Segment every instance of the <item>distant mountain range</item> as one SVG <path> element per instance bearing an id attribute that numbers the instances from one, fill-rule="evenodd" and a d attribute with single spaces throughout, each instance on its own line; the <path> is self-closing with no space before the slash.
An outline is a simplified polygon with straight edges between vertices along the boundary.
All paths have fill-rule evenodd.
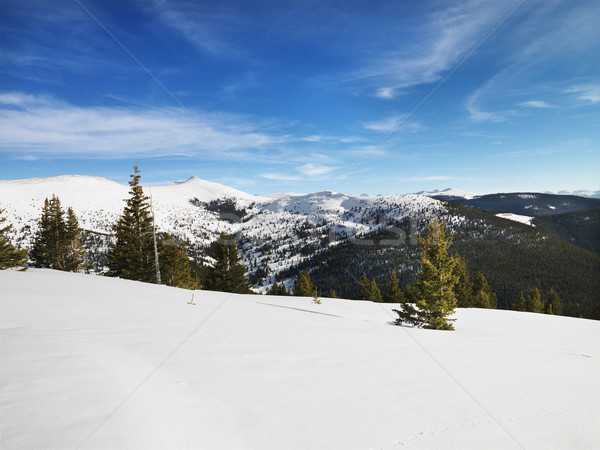
<path id="1" fill-rule="evenodd" d="M 600 241 L 597 237 L 600 200 L 578 196 L 526 193 L 479 195 L 453 189 L 398 195 L 352 195 L 328 191 L 305 194 L 277 194 L 257 196 L 226 186 L 192 177 L 186 181 L 144 188 L 152 198 L 158 232 L 172 234 L 188 243 L 191 256 L 202 265 L 211 265 L 206 250 L 222 231 L 235 235 L 253 285 L 263 292 L 276 281 L 291 287 L 300 270 L 307 269 L 323 293 L 335 288 L 338 294 L 351 299 L 355 293 L 357 279 L 366 274 L 383 287 L 393 271 L 404 285 L 415 278 L 419 254 L 415 238 L 435 216 L 445 221 L 454 236 L 453 250 L 463 255 L 472 271 L 482 271 L 497 293 L 501 307 L 509 305 L 521 290 L 537 287 L 544 291 L 554 288 L 560 291 L 569 314 L 588 316 L 594 305 L 600 302 L 600 283 L 596 280 L 600 267 Z M 45 198 L 57 194 L 64 207 L 72 207 L 86 233 L 86 247 L 100 273 L 107 266 L 106 253 L 112 241 L 112 226 L 123 211 L 129 187 L 101 177 L 69 175 L 54 177 L 0 182 L 0 207 L 5 208 L 8 221 L 14 225 L 11 236 L 13 242 L 22 247 L 29 247 Z"/>

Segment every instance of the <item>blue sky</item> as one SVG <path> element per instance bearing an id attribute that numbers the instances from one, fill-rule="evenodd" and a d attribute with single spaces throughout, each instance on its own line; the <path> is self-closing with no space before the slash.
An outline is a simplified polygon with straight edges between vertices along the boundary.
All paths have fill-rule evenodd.
<path id="1" fill-rule="evenodd" d="M 600 5 L 598 1 L 377 1 L 110 1 L 82 0 L 58 1 L 2 0 L 0 23 L 0 179 L 15 179 L 67 174 L 98 175 L 126 183 L 133 164 L 138 161 L 145 184 L 163 184 L 194 175 L 254 193 L 331 190 L 352 193 L 401 193 L 452 186 L 473 192 L 540 191 L 567 189 L 600 189 Z"/>

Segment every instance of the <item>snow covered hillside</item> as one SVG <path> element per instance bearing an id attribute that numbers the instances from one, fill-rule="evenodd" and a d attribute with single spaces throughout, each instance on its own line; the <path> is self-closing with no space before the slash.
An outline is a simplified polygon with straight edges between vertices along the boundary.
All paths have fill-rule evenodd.
<path id="1" fill-rule="evenodd" d="M 236 295 L 196 290 L 195 305 L 188 304 L 193 292 L 130 281 L 32 268 L 28 272 L 0 271 L 1 317 L 0 447 L 4 449 L 168 449 L 397 449 L 459 449 L 474 448 L 515 449 L 600 449 L 600 322 L 580 319 L 496 310 L 458 310 L 454 333 L 391 326 L 393 305 L 326 299 L 319 305 L 306 298 Z"/>
<path id="2" fill-rule="evenodd" d="M 146 194 L 152 196 L 158 230 L 186 240 L 197 253 L 217 239 L 220 231 L 235 233 L 242 248 L 246 264 L 252 273 L 259 269 L 273 276 L 258 285 L 270 286 L 276 274 L 297 264 L 308 258 L 307 248 L 323 248 L 336 240 L 336 236 L 360 235 L 407 218 L 422 220 L 447 208 L 437 199 L 412 194 L 375 196 L 341 194 L 329 191 L 310 194 L 276 194 L 266 197 L 253 195 L 222 185 L 192 177 L 185 181 L 157 187 L 144 187 Z M 101 262 L 110 242 L 113 225 L 123 211 L 129 188 L 106 178 L 70 175 L 55 177 L 0 182 L 0 207 L 6 209 L 8 222 L 14 225 L 11 238 L 19 247 L 29 247 L 45 198 L 56 194 L 64 207 L 72 207 L 82 228 L 90 232 L 86 246 L 96 262 Z"/>

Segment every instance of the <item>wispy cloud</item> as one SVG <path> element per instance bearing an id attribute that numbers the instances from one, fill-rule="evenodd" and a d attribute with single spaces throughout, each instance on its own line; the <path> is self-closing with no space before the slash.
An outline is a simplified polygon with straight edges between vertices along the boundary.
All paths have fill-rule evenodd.
<path id="1" fill-rule="evenodd" d="M 522 22 L 520 26 L 512 29 L 510 33 L 505 33 L 504 38 L 503 58 L 499 60 L 500 69 L 478 87 L 465 99 L 464 106 L 471 119 L 477 122 L 503 122 L 518 114 L 513 108 L 515 104 L 531 108 L 550 108 L 556 106 L 561 91 L 578 94 L 579 99 L 592 103 L 600 99 L 600 93 L 596 85 L 578 86 L 566 91 L 564 89 L 565 78 L 561 73 L 566 65 L 575 63 L 581 66 L 581 61 L 589 59 L 589 53 L 597 50 L 597 42 L 600 36 L 595 18 L 600 10 L 597 2 L 569 2 L 555 1 L 538 4 L 534 7 L 526 4 L 520 18 Z M 552 96 L 552 103 L 544 101 L 526 99 L 537 95 Z"/>
<path id="2" fill-rule="evenodd" d="M 0 93 L 0 125 L 3 130 L 0 148 L 5 152 L 58 157 L 65 156 L 114 158 L 146 155 L 154 157 L 167 156 L 189 156 L 197 154 L 216 157 L 221 156 L 221 150 L 202 128 L 184 112 L 176 108 L 105 107 L 80 107 L 57 100 L 20 93 Z M 286 133 L 266 133 L 261 121 L 244 116 L 215 112 L 209 113 L 198 111 L 196 115 L 201 123 L 227 148 L 241 153 L 276 145 L 296 140 Z"/>
<path id="3" fill-rule="evenodd" d="M 363 122 L 362 124 L 365 129 L 373 131 L 388 133 L 396 130 L 399 125 L 402 123 L 401 130 L 413 132 L 422 131 L 424 127 L 420 123 L 413 121 L 403 123 L 407 116 L 404 114 L 395 114 L 377 121 Z"/>
<path id="4" fill-rule="evenodd" d="M 576 86 L 565 91 L 567 93 L 571 93 L 576 94 L 576 98 L 585 102 L 594 103 L 600 102 L 600 85 L 591 84 L 585 85 Z"/>
<path id="5" fill-rule="evenodd" d="M 329 173 L 335 169 L 335 167 L 327 166 L 319 164 L 309 163 L 298 167 L 297 170 L 304 175 L 310 177 L 321 176 Z"/>
<path id="6" fill-rule="evenodd" d="M 535 108 L 545 109 L 550 108 L 556 108 L 556 106 L 548 103 L 544 101 L 534 100 L 523 102 L 518 104 L 521 106 Z"/>
<path id="7" fill-rule="evenodd" d="M 511 9 L 501 2 L 489 2 L 473 0 L 448 6 L 423 18 L 424 22 L 418 29 L 411 30 L 417 37 L 407 42 L 392 40 L 386 49 L 377 52 L 361 62 L 361 68 L 343 76 L 337 76 L 337 80 L 342 79 L 351 84 L 358 83 L 370 85 L 374 96 L 384 99 L 391 99 L 401 95 L 404 89 L 423 84 L 433 83 L 439 80 L 469 52 L 476 46 L 478 41 Z"/>

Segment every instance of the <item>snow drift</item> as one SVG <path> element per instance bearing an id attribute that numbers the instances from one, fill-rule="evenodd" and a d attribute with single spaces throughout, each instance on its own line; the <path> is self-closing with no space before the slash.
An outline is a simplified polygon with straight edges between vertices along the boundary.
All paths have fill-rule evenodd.
<path id="1" fill-rule="evenodd" d="M 458 310 L 454 333 L 392 326 L 394 305 L 327 299 L 319 305 L 306 298 L 237 295 L 195 290 L 195 305 L 190 304 L 191 291 L 102 277 L 35 269 L 25 272 L 1 271 L 1 407 L 0 444 L 1 448 L 164 449 L 232 449 L 507 448 L 599 448 L 600 392 L 600 323 L 588 320 L 495 310 Z"/>

